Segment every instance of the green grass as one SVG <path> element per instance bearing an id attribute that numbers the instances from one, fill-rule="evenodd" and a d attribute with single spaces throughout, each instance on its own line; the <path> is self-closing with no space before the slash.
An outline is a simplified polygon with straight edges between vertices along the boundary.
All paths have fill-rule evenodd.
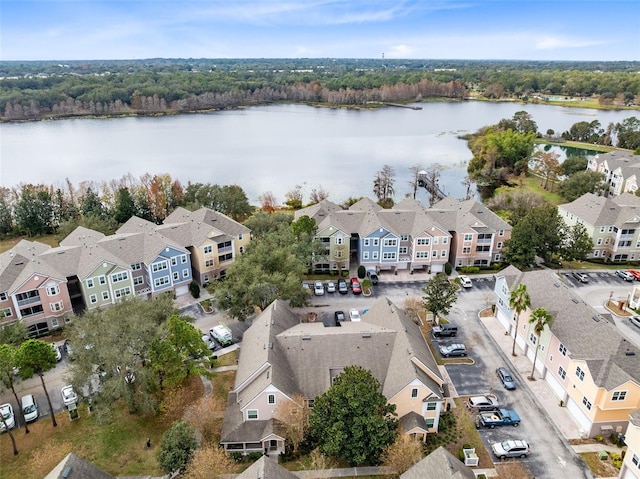
<path id="1" fill-rule="evenodd" d="M 20 240 L 24 239 L 30 241 L 36 241 L 47 244 L 53 247 L 59 246 L 58 242 L 55 235 L 45 235 L 41 236 L 29 237 L 24 236 L 14 237 L 0 240 L 0 254 L 14 247 Z"/>
<path id="2" fill-rule="evenodd" d="M 522 182 L 522 186 L 519 185 L 515 186 L 504 186 L 496 189 L 494 196 L 500 193 L 512 191 L 522 188 L 529 190 L 541 196 L 544 200 L 553 205 L 556 206 L 560 204 L 567 203 L 567 200 L 557 193 L 545 190 L 540 184 L 542 180 L 539 178 L 532 176 L 527 176 Z M 557 185 L 553 187 L 557 190 Z"/>
<path id="3" fill-rule="evenodd" d="M 538 138 L 534 140 L 534 143 L 539 144 L 545 144 L 557 146 L 562 146 L 594 151 L 597 152 L 608 152 L 615 151 L 620 149 L 611 146 L 599 145 L 575 141 L 563 141 L 559 142 L 553 141 L 543 138 Z"/>

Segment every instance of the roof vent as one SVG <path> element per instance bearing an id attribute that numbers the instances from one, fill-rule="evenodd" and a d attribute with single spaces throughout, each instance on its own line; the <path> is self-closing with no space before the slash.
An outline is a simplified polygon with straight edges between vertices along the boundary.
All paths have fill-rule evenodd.
<path id="1" fill-rule="evenodd" d="M 625 355 L 628 356 L 634 356 L 635 354 L 635 352 L 628 350 L 626 352 L 625 350 Z"/>
<path id="2" fill-rule="evenodd" d="M 554 286 L 558 288 L 560 287 L 560 284 L 558 283 L 554 283 Z"/>
<path id="3" fill-rule="evenodd" d="M 68 466 L 63 470 L 62 474 L 62 478 L 64 479 L 68 479 L 70 476 L 72 471 L 72 467 Z"/>
<path id="4" fill-rule="evenodd" d="M 595 317 L 594 315 L 592 319 L 597 322 L 601 321 L 600 320 L 600 318 L 596 315 Z"/>
<path id="5" fill-rule="evenodd" d="M 579 304 L 580 301 L 578 299 L 574 298 L 572 298 L 572 300 L 575 304 Z"/>
<path id="6" fill-rule="evenodd" d="M 311 336 L 309 335 L 304 335 L 306 336 L 302 336 L 302 340 L 311 340 Z"/>
<path id="7" fill-rule="evenodd" d="M 371 333 L 369 332 L 365 332 L 363 333 L 362 334 L 362 338 L 369 338 L 371 337 Z"/>

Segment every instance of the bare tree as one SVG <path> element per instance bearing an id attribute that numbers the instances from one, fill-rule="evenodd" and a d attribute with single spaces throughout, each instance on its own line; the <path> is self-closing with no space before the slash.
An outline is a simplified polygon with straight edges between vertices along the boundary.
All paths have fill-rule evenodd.
<path id="1" fill-rule="evenodd" d="M 304 397 L 298 394 L 294 394 L 290 401 L 281 401 L 274 412 L 274 416 L 280 420 L 284 424 L 285 432 L 285 437 L 291 442 L 294 456 L 297 452 L 300 445 L 304 439 L 309 425 L 309 418 L 310 410 Z"/>
<path id="2" fill-rule="evenodd" d="M 381 456 L 381 460 L 383 464 L 394 468 L 396 475 L 400 475 L 407 471 L 412 466 L 422 459 L 423 455 L 422 450 L 422 443 L 413 437 L 400 431 L 395 441 L 384 450 Z"/>
<path id="3" fill-rule="evenodd" d="M 277 201 L 274 194 L 269 190 L 258 197 L 258 201 L 260 201 L 262 211 L 266 212 L 270 214 L 275 212 L 277 209 Z"/>
<path id="4" fill-rule="evenodd" d="M 388 199 L 394 195 L 395 191 L 393 186 L 395 182 L 395 170 L 389 165 L 384 165 L 381 171 L 377 172 L 374 182 L 373 192 L 380 202 Z"/>
<path id="5" fill-rule="evenodd" d="M 311 204 L 316 204 L 328 198 L 329 197 L 329 193 L 320 186 L 317 187 L 319 188 L 313 188 L 311 191 L 310 196 L 310 200 Z"/>
<path id="6" fill-rule="evenodd" d="M 420 171 L 424 170 L 422 164 L 415 164 L 409 168 L 411 175 L 411 180 L 407 181 L 412 190 L 412 196 L 414 200 L 416 198 L 417 192 L 419 186 L 418 181 Z"/>
<path id="7" fill-rule="evenodd" d="M 294 210 L 298 210 L 298 209 L 302 208 L 303 202 L 303 194 L 301 185 L 297 185 L 289 190 L 285 195 L 285 204 Z"/>
<path id="8" fill-rule="evenodd" d="M 225 452 L 222 448 L 215 444 L 208 444 L 196 450 L 191 461 L 188 465 L 185 473 L 180 476 L 190 479 L 208 479 L 220 477 L 223 475 L 230 474 L 235 472 L 235 463 L 231 456 Z"/>

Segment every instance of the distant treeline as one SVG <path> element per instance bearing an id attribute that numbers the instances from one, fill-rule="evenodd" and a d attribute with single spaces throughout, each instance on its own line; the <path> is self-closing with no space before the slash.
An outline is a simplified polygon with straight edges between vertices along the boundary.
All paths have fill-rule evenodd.
<path id="1" fill-rule="evenodd" d="M 490 98 L 514 97 L 525 98 L 535 95 L 598 96 L 604 102 L 620 106 L 640 103 L 640 62 L 532 62 L 321 59 L 226 60 L 216 59 L 153 59 L 133 61 L 19 62 L 0 62 L 0 116 L 4 121 L 62 116 L 148 114 L 231 108 L 239 106 L 283 101 L 351 105 L 362 105 L 372 102 L 410 101 L 436 97 L 459 99 L 466 97 L 471 90 Z"/>

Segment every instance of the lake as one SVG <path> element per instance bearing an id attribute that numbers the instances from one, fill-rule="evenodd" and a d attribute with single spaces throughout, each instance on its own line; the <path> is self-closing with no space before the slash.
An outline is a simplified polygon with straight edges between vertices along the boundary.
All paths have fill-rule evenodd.
<path id="1" fill-rule="evenodd" d="M 552 129 L 558 134 L 569 129 L 575 122 L 599 120 L 603 127 L 640 113 L 636 111 L 604 111 L 553 106 L 467 101 L 421 103 L 421 110 L 392 107 L 378 110 L 355 110 L 318 108 L 302 105 L 271 105 L 236 110 L 163 117 L 96 119 L 78 119 L 0 124 L 0 185 L 10 187 L 23 183 L 45 183 L 63 187 L 67 177 L 77 186 L 82 181 L 109 181 L 130 173 L 136 178 L 147 172 L 153 174 L 168 173 L 184 185 L 190 182 L 237 184 L 243 188 L 251 202 L 256 203 L 259 195 L 270 190 L 279 202 L 285 202 L 285 193 L 297 185 L 302 185 L 306 202 L 312 188 L 322 188 L 329 192 L 329 199 L 339 203 L 351 196 L 371 196 L 374 175 L 387 163 L 396 171 L 395 198 L 397 202 L 409 192 L 410 166 L 417 164 L 427 167 L 435 163 L 442 165 L 440 184 L 447 193 L 461 198 L 466 192 L 460 181 L 466 175 L 466 164 L 471 157 L 465 141 L 457 137 L 513 116 L 515 112 L 525 110 L 531 114 L 541 132 Z M 426 192 L 420 191 L 419 198 L 426 202 Z"/>

